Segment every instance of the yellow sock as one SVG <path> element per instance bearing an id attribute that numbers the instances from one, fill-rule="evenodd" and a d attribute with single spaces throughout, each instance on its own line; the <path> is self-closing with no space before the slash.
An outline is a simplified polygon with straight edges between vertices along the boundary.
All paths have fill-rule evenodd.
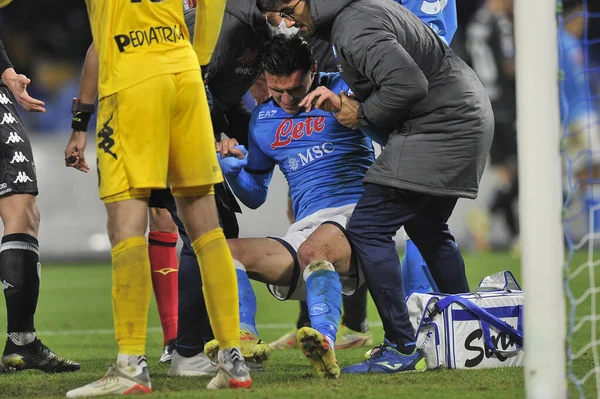
<path id="1" fill-rule="evenodd" d="M 120 354 L 135 355 L 145 355 L 148 312 L 152 293 L 149 255 L 146 238 L 142 236 L 127 238 L 120 242 L 111 250 L 112 260 L 112 291 L 114 326 L 116 339 Z"/>
<path id="2" fill-rule="evenodd" d="M 203 285 L 203 290 L 208 313 L 214 334 L 219 343 L 221 349 L 239 347 L 239 313 L 237 280 L 233 260 L 222 229 L 219 228 L 206 233 L 191 243 L 199 262 Z"/>

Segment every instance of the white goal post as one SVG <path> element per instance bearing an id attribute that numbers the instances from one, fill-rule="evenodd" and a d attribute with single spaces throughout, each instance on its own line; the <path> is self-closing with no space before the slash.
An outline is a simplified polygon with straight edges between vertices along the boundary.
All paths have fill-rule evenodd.
<path id="1" fill-rule="evenodd" d="M 525 376 L 526 398 L 531 399 L 563 399 L 567 397 L 566 358 L 565 342 L 566 336 L 565 300 L 563 282 L 564 247 L 563 241 L 560 130 L 558 79 L 558 48 L 556 2 L 551 0 L 514 0 L 515 26 L 518 152 L 519 166 L 519 212 L 521 224 L 522 263 L 522 275 L 525 295 L 524 322 Z"/>

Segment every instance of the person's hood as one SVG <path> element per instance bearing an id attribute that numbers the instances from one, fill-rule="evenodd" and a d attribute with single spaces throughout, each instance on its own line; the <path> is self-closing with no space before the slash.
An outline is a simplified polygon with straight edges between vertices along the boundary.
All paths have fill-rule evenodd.
<path id="1" fill-rule="evenodd" d="M 255 0 L 227 0 L 225 12 L 230 14 L 242 22 L 252 27 L 254 31 L 260 34 L 266 34 L 266 18 L 257 8 Z"/>
<path id="2" fill-rule="evenodd" d="M 311 14 L 315 30 L 315 34 L 319 37 L 329 40 L 331 27 L 335 18 L 340 11 L 356 0 L 310 0 L 310 6 Z"/>

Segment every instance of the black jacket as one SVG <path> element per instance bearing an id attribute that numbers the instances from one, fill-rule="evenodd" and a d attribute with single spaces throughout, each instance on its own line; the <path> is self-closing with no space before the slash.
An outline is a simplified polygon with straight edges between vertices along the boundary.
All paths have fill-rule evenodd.
<path id="1" fill-rule="evenodd" d="M 475 198 L 493 137 L 493 116 L 489 100 L 483 87 L 474 73 L 436 34 L 406 8 L 392 1 L 370 0 L 310 0 L 313 21 L 318 35 L 331 41 L 337 52 L 337 62 L 344 79 L 364 105 L 364 114 L 371 123 L 384 129 L 393 130 L 383 151 L 368 172 L 364 181 L 436 195 Z"/>

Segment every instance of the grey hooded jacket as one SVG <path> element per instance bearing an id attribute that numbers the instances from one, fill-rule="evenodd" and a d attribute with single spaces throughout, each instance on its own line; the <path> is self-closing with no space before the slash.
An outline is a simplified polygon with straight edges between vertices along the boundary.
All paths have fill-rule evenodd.
<path id="1" fill-rule="evenodd" d="M 364 105 L 364 115 L 369 122 L 384 130 L 391 131 L 384 150 L 367 173 L 364 181 L 434 195 L 476 198 L 493 136 L 493 116 L 490 102 L 483 87 L 472 70 L 423 23 L 404 7 L 390 0 L 309 0 L 317 36 L 331 41 L 336 53 L 336 61 L 344 79 Z"/>

